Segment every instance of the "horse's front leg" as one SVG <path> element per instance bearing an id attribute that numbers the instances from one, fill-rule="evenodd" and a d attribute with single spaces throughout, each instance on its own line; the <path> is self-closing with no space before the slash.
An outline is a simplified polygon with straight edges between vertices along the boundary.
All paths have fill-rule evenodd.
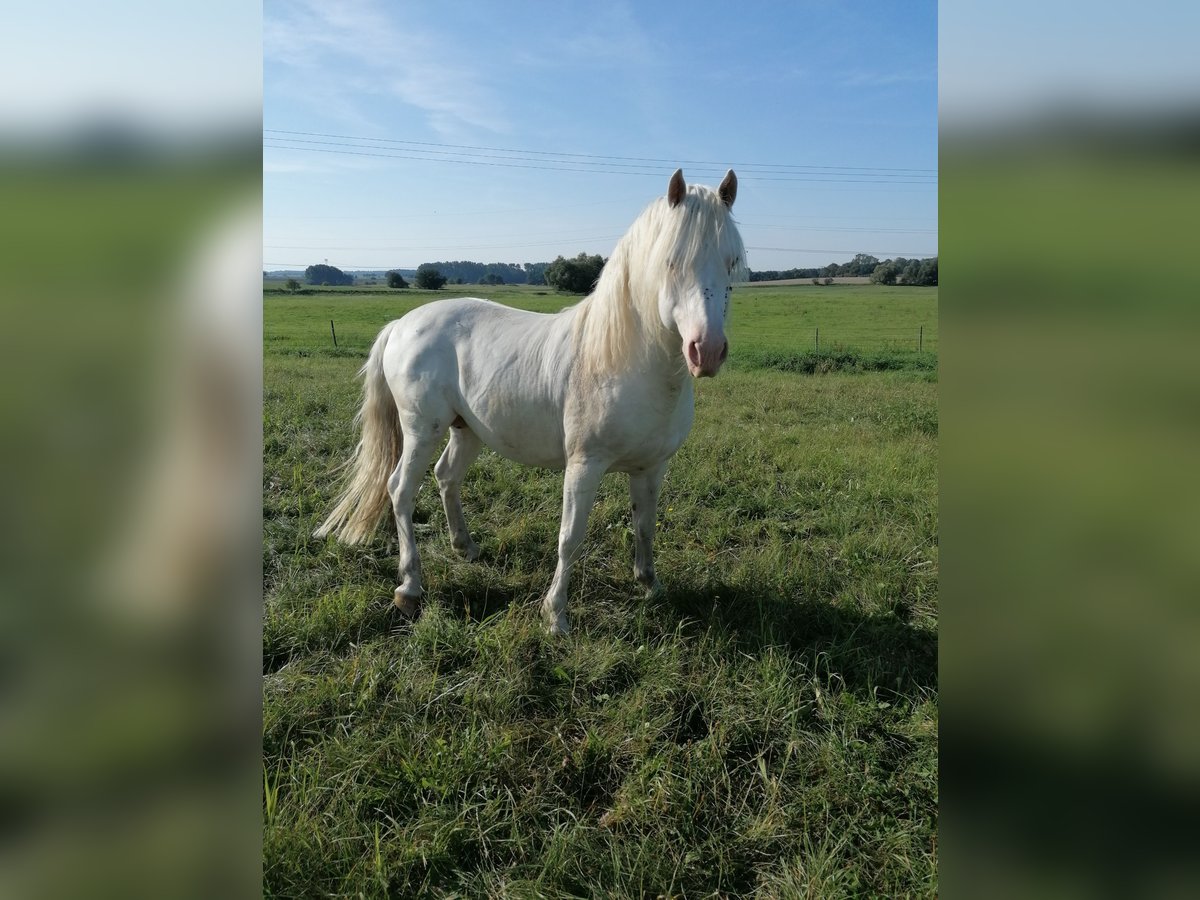
<path id="1" fill-rule="evenodd" d="M 578 556 L 586 533 L 588 519 L 602 478 L 607 468 L 605 464 L 592 460 L 569 461 L 564 477 L 563 508 L 559 539 L 559 558 L 554 578 L 542 605 L 542 615 L 550 634 L 567 634 L 569 630 L 566 606 L 571 568 Z"/>
<path id="2" fill-rule="evenodd" d="M 653 556 L 653 542 L 656 528 L 658 500 L 667 465 L 665 461 L 659 466 L 639 474 L 630 474 L 630 493 L 632 505 L 632 516 L 635 535 L 635 549 L 634 576 L 646 589 L 648 598 L 660 593 L 662 589 L 655 572 Z"/>

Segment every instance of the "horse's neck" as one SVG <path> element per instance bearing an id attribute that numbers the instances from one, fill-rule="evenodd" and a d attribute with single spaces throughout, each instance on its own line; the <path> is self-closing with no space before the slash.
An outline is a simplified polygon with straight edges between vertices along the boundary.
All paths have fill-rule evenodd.
<path id="1" fill-rule="evenodd" d="M 573 317 L 586 314 L 588 303 L 601 304 L 600 310 L 604 310 L 603 304 L 619 302 L 633 304 L 632 326 L 635 331 L 626 361 L 627 368 L 612 374 L 621 379 L 627 379 L 649 388 L 658 387 L 677 395 L 685 384 L 691 384 L 681 350 L 681 340 L 677 334 L 665 328 L 659 320 L 657 312 L 647 314 L 655 305 L 650 303 L 637 304 L 632 297 L 613 298 L 591 295 L 568 312 Z M 592 333 L 590 339 L 598 339 L 599 335 Z"/>
<path id="2" fill-rule="evenodd" d="M 656 335 L 656 339 L 648 344 L 641 356 L 639 375 L 653 383 L 673 388 L 677 388 L 691 381 L 683 359 L 682 352 L 671 335 Z"/>
<path id="3" fill-rule="evenodd" d="M 688 373 L 677 338 L 658 325 L 658 332 L 652 336 L 641 335 L 645 340 L 633 358 L 631 367 L 618 377 L 625 381 L 629 390 L 648 402 L 647 407 L 665 412 L 683 401 L 690 402 L 692 391 L 692 379 Z"/>
<path id="4" fill-rule="evenodd" d="M 681 337 L 663 326 L 656 313 L 644 318 L 638 315 L 639 340 L 643 350 L 638 354 L 640 367 L 643 376 L 671 387 L 677 387 L 690 380 L 683 358 Z M 653 304 L 645 304 L 642 309 L 652 308 Z"/>

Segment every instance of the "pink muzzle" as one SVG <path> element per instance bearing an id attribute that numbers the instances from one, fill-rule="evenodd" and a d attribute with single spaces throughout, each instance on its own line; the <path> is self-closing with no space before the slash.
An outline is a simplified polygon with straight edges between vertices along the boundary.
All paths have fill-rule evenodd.
<path id="1" fill-rule="evenodd" d="M 694 377 L 712 377 L 717 373 L 727 356 L 728 350 L 728 344 L 723 334 L 699 340 L 690 340 L 686 346 L 685 354 L 690 374 Z"/>

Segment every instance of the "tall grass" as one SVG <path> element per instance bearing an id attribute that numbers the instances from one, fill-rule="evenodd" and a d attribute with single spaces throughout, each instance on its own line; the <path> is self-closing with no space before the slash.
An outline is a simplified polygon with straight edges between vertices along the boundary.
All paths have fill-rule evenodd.
<path id="1" fill-rule="evenodd" d="M 332 466 L 351 448 L 358 356 L 320 355 L 333 316 L 346 352 L 366 346 L 396 300 L 272 297 L 266 305 L 264 733 L 264 891 L 269 895 L 466 896 L 548 897 L 933 895 L 936 891 L 937 703 L 937 370 L 801 375 L 752 365 L 777 350 L 744 334 L 741 362 L 698 387 L 696 427 L 669 469 L 659 513 L 656 556 L 665 596 L 646 602 L 632 577 L 632 536 L 626 480 L 611 474 L 602 485 L 569 604 L 575 630 L 567 640 L 544 636 L 536 607 L 555 565 L 562 476 L 523 468 L 485 451 L 467 479 L 463 502 L 483 558 L 466 564 L 452 553 L 432 478 L 418 498 L 416 518 L 429 598 L 417 622 L 401 622 L 390 606 L 396 563 L 394 536 L 354 550 L 310 537 L 333 494 Z"/>

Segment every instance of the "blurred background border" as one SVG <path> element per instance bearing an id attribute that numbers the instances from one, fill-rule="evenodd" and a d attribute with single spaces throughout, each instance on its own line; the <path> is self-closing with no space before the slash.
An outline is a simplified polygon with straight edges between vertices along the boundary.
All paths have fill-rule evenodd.
<path id="1" fill-rule="evenodd" d="M 18 896 L 113 894 L 122 896 L 229 895 L 259 891 L 262 800 L 260 759 L 261 17 L 258 8 L 220 0 L 201 7 L 46 3 L 6 14 L 6 52 L 0 60 L 0 258 L 3 262 L 0 422 L 3 449 L 0 635 L 0 893 Z M 1200 605 L 1197 300 L 1200 296 L 1200 74 L 1194 49 L 1200 14 L 1195 4 L 942 3 L 940 13 L 942 303 L 942 497 L 943 875 L 948 895 L 1195 896 L 1200 885 L 1194 848 L 1200 792 Z"/>

